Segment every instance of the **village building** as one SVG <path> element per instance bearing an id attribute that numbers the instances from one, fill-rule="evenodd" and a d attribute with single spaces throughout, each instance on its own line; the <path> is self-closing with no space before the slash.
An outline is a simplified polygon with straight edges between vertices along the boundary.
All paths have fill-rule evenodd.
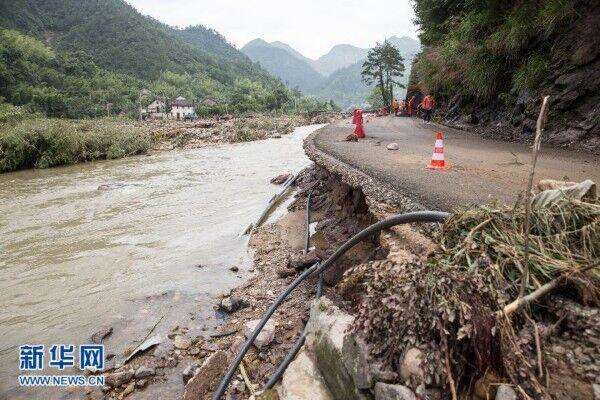
<path id="1" fill-rule="evenodd" d="M 196 117 L 194 103 L 185 99 L 184 97 L 177 97 L 171 104 L 171 109 L 170 113 L 171 117 L 177 119 L 177 120 Z"/>
<path id="2" fill-rule="evenodd" d="M 217 105 L 218 103 L 219 105 L 219 101 L 213 97 L 209 96 L 205 96 L 201 102 L 201 105 L 207 107 L 212 107 Z"/>
<path id="3" fill-rule="evenodd" d="M 166 101 L 162 98 L 158 98 L 147 106 L 145 110 L 145 114 L 150 118 L 165 118 L 167 115 L 167 106 Z"/>

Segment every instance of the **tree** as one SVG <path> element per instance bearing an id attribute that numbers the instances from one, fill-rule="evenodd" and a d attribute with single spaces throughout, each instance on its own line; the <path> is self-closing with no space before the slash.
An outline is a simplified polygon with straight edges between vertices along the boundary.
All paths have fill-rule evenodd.
<path id="1" fill-rule="evenodd" d="M 393 89 L 394 85 L 404 88 L 404 85 L 398 82 L 396 78 L 402 77 L 405 69 L 404 60 L 399 51 L 391 44 L 387 40 L 382 44 L 378 44 L 368 52 L 367 58 L 363 64 L 363 68 L 361 73 L 363 81 L 368 85 L 376 83 L 382 96 L 383 104 L 389 105 L 393 98 Z"/>

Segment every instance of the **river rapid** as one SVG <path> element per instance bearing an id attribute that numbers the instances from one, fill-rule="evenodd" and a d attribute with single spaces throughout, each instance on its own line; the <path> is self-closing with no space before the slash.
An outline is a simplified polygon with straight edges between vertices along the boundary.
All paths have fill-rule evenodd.
<path id="1" fill-rule="evenodd" d="M 245 227 L 259 215 L 269 199 L 280 187 L 269 184 L 270 178 L 283 172 L 297 172 L 311 163 L 302 150 L 302 140 L 321 125 L 298 128 L 284 138 L 187 150 L 178 150 L 116 160 L 82 164 L 45 170 L 30 170 L 0 175 L 0 395 L 15 387 L 18 373 L 18 345 L 27 344 L 85 343 L 100 326 L 109 325 L 120 331 L 140 335 L 163 314 L 198 313 L 198 320 L 207 323 L 215 317 L 211 307 L 217 295 L 242 282 L 252 265 L 246 237 L 240 236 Z M 239 272 L 231 272 L 231 266 L 239 267 Z"/>

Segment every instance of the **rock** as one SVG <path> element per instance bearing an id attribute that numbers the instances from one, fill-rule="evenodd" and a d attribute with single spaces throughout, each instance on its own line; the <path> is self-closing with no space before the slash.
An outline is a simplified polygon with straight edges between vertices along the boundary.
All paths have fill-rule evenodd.
<path id="1" fill-rule="evenodd" d="M 176 335 L 174 340 L 174 344 L 175 348 L 183 350 L 188 349 L 191 345 L 191 341 L 188 339 L 180 335 Z"/>
<path id="2" fill-rule="evenodd" d="M 292 175 L 291 173 L 284 173 L 272 178 L 270 182 L 273 184 L 280 185 L 284 183 L 293 176 Z"/>
<path id="3" fill-rule="evenodd" d="M 239 271 L 239 267 L 235 266 L 231 266 L 233 267 L 230 267 L 230 271 L 234 272 L 238 272 Z"/>
<path id="4" fill-rule="evenodd" d="M 378 382 L 375 385 L 375 400 L 417 400 L 416 396 L 408 387 L 400 385 L 395 385 Z"/>
<path id="5" fill-rule="evenodd" d="M 533 102 L 535 102 L 536 98 L 532 95 L 531 91 L 527 90 L 528 89 L 524 89 L 519 92 L 515 103 L 517 106 L 522 108 Z"/>
<path id="6" fill-rule="evenodd" d="M 261 393 L 255 395 L 257 396 L 251 396 L 250 395 L 249 400 L 279 400 L 280 398 L 276 389 L 269 389 Z"/>
<path id="7" fill-rule="evenodd" d="M 374 375 L 368 361 L 368 357 L 369 351 L 365 342 L 359 337 L 355 335 L 345 335 L 343 340 L 342 353 L 342 360 L 348 371 L 352 375 L 355 386 L 359 389 L 369 389 L 373 387 Z"/>
<path id="8" fill-rule="evenodd" d="M 399 147 L 398 143 L 391 143 L 386 146 L 386 148 L 389 150 L 398 150 L 399 148 Z"/>
<path id="9" fill-rule="evenodd" d="M 358 138 L 356 134 L 352 133 L 353 134 L 349 134 L 345 139 L 345 141 L 350 142 L 358 142 Z"/>
<path id="10" fill-rule="evenodd" d="M 243 393 L 245 391 L 246 387 L 244 381 L 239 380 L 234 380 L 231 384 L 231 388 L 232 386 L 233 390 L 239 393 Z"/>
<path id="11" fill-rule="evenodd" d="M 113 328 L 110 326 L 105 326 L 91 336 L 91 339 L 92 343 L 96 344 L 100 344 L 104 338 L 108 336 L 113 332 Z"/>
<path id="12" fill-rule="evenodd" d="M 125 388 L 121 395 L 124 397 L 130 394 L 134 391 L 135 387 L 135 382 L 132 382 Z"/>
<path id="13" fill-rule="evenodd" d="M 295 359 L 288 367 L 283 376 L 281 384 L 281 400 L 333 400 L 333 399 L 312 359 L 307 354 L 306 350 L 302 349 L 298 354 Z"/>
<path id="14" fill-rule="evenodd" d="M 142 388 L 146 386 L 147 382 L 147 380 L 146 379 L 142 379 L 135 382 L 135 386 L 138 388 Z"/>
<path id="15" fill-rule="evenodd" d="M 482 377 L 476 380 L 474 384 L 473 391 L 474 397 L 478 399 L 485 400 L 491 399 L 495 397 L 497 388 L 498 388 L 497 383 L 501 379 L 492 371 L 490 371 Z"/>
<path id="16" fill-rule="evenodd" d="M 411 348 L 406 351 L 400 364 L 400 374 L 405 381 L 410 381 L 411 378 L 416 379 L 417 382 L 421 382 L 425 376 L 424 372 L 421 366 L 421 363 L 424 357 L 420 349 L 415 348 Z"/>
<path id="17" fill-rule="evenodd" d="M 600 384 L 593 384 L 594 400 L 600 400 Z"/>
<path id="18" fill-rule="evenodd" d="M 339 308 L 335 307 L 331 301 L 324 297 L 315 301 L 311 308 L 309 320 L 306 327 L 307 345 L 315 355 L 315 362 L 334 399 L 361 400 L 366 398 L 356 387 L 352 376 L 342 359 L 344 336 L 351 335 L 350 328 L 353 321 L 353 317 L 343 312 Z"/>
<path id="19" fill-rule="evenodd" d="M 515 391 L 510 386 L 506 385 L 500 385 L 497 389 L 495 400 L 517 400 L 517 395 Z"/>
<path id="20" fill-rule="evenodd" d="M 269 320 L 265 325 L 255 340 L 253 344 L 259 349 L 267 346 L 273 341 L 275 332 L 275 323 L 273 320 Z M 252 320 L 245 323 L 245 336 L 247 340 L 251 337 L 254 330 L 260 321 L 261 320 Z"/>
<path id="21" fill-rule="evenodd" d="M 297 270 L 303 270 L 310 267 L 321 260 L 321 259 L 315 250 L 306 253 L 302 253 L 296 254 L 291 257 L 289 261 L 289 266 Z"/>
<path id="22" fill-rule="evenodd" d="M 155 368 L 151 367 L 144 366 L 140 366 L 135 372 L 135 378 L 138 379 L 150 377 L 155 375 Z"/>
<path id="23" fill-rule="evenodd" d="M 297 271 L 295 269 L 291 268 L 285 268 L 283 269 L 282 269 L 277 272 L 278 277 L 283 278 L 285 278 L 296 275 L 297 273 Z"/>
<path id="24" fill-rule="evenodd" d="M 115 388 L 127 383 L 134 377 L 134 372 L 130 370 L 126 370 L 128 371 L 117 372 L 110 374 L 106 375 L 105 380 L 105 384 L 111 388 Z"/>
<path id="25" fill-rule="evenodd" d="M 182 374 L 182 378 L 184 385 L 187 384 L 190 379 L 194 376 L 196 372 L 200 367 L 199 363 L 194 363 L 189 365 L 183 370 Z"/>
<path id="26" fill-rule="evenodd" d="M 199 367 L 194 375 L 187 383 L 184 391 L 183 400 L 195 400 L 204 398 L 204 396 L 213 391 L 219 383 L 228 366 L 226 353 L 223 351 L 217 351 L 207 358 L 203 363 L 201 367 Z"/>

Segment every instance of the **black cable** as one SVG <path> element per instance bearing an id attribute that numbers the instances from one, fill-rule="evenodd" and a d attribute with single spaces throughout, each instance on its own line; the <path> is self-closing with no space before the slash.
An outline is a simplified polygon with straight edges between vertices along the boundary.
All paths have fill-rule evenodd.
<path id="1" fill-rule="evenodd" d="M 278 297 L 265 314 L 234 360 L 232 364 L 223 378 L 213 396 L 212 400 L 220 400 L 243 358 L 264 326 L 278 307 L 282 304 L 288 295 L 303 281 L 310 276 L 316 273 L 321 274 L 343 255 L 347 251 L 364 239 L 369 237 L 375 233 L 394 226 L 402 224 L 421 222 L 427 223 L 440 222 L 444 222 L 450 215 L 450 213 L 434 211 L 419 211 L 394 216 L 374 224 L 361 231 L 346 242 L 331 256 L 323 264 L 316 264 L 307 269 L 290 284 L 282 294 Z"/>

